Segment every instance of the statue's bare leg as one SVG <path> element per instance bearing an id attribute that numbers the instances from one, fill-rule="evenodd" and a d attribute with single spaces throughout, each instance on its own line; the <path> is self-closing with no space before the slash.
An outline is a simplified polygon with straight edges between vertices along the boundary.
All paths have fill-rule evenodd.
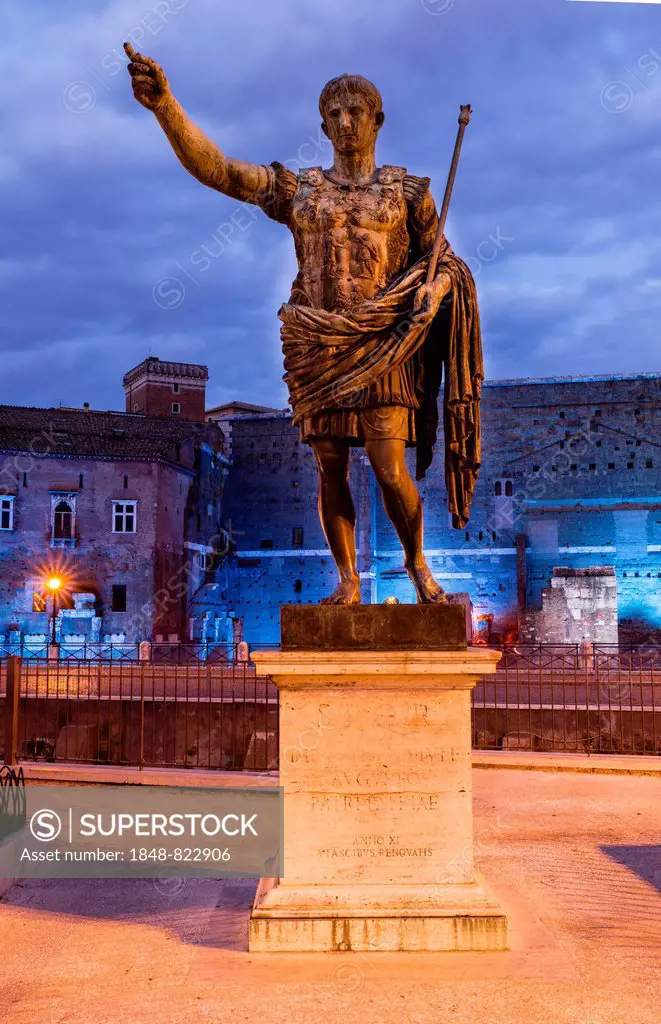
<path id="1" fill-rule="evenodd" d="M 428 567 L 423 550 L 423 527 L 422 504 L 415 484 L 408 471 L 405 460 L 405 441 L 397 439 L 380 439 L 365 442 L 365 449 L 380 487 L 385 508 L 402 544 L 407 572 L 414 585 L 419 603 L 447 603 L 447 597 Z"/>
<path id="2" fill-rule="evenodd" d="M 319 474 L 318 508 L 323 531 L 337 567 L 340 581 L 336 589 L 320 603 L 332 604 L 360 604 L 360 583 L 356 561 L 355 531 L 356 515 L 349 484 L 349 462 L 350 448 L 346 442 L 335 438 L 312 440 L 312 446 L 316 456 Z"/>

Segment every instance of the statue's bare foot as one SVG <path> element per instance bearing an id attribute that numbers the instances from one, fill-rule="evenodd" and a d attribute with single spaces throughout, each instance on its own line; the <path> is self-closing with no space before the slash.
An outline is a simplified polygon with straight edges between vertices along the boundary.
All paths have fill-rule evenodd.
<path id="1" fill-rule="evenodd" d="M 415 587 L 418 603 L 428 603 L 449 604 L 447 596 L 440 585 L 435 579 L 427 565 L 424 565 L 419 567 L 407 568 L 408 574 Z"/>
<path id="2" fill-rule="evenodd" d="M 322 599 L 320 603 L 325 604 L 352 605 L 352 604 L 361 604 L 360 585 L 359 577 L 352 577 L 346 579 L 342 579 L 334 591 L 327 597 Z"/>

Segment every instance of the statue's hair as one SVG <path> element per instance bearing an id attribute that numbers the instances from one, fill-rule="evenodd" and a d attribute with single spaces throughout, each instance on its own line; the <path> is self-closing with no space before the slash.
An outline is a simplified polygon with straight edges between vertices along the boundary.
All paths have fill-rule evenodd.
<path id="1" fill-rule="evenodd" d="M 382 97 L 375 85 L 361 75 L 344 74 L 331 80 L 324 86 L 319 99 L 319 110 L 323 118 L 330 102 L 334 99 L 358 94 L 364 97 L 369 104 L 374 114 L 382 112 Z"/>

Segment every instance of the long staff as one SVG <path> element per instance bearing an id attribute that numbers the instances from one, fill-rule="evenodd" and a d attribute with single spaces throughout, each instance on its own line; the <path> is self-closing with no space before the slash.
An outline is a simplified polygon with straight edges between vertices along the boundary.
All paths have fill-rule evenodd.
<path id="1" fill-rule="evenodd" d="M 426 283 L 430 283 L 435 277 L 438 260 L 444 237 L 445 225 L 456 174 L 461 147 L 466 126 L 469 122 L 472 111 L 471 105 L 461 105 L 458 121 L 459 127 L 441 209 L 437 231 L 427 273 Z"/>

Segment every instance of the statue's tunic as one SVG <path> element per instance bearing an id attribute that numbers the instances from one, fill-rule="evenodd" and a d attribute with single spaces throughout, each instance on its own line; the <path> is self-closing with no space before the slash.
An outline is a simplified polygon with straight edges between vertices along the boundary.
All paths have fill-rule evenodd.
<path id="1" fill-rule="evenodd" d="M 276 163 L 267 168 L 269 186 L 258 203 L 271 218 L 288 225 L 294 236 L 299 271 L 292 287 L 290 304 L 341 313 L 355 309 L 362 302 L 383 293 L 393 280 L 418 258 L 432 249 L 438 221 L 434 202 L 429 189 L 429 179 L 408 175 L 403 168 L 386 166 L 376 171 L 369 183 L 359 185 L 337 181 L 319 167 L 302 170 L 298 175 Z M 304 440 L 320 437 L 344 438 L 355 445 L 376 437 L 402 438 L 410 445 L 415 443 L 415 410 L 419 407 L 423 388 L 421 352 L 417 352 L 401 365 L 349 396 L 303 418 L 299 426 Z"/>

